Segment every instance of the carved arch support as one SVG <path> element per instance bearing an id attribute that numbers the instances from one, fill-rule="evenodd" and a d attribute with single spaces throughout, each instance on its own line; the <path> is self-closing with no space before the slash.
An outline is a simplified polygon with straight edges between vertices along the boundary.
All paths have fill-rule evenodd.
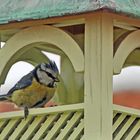
<path id="1" fill-rule="evenodd" d="M 125 62 L 130 53 L 135 50 L 135 49 L 140 47 L 140 30 L 136 30 L 138 31 L 135 31 L 131 33 L 123 39 L 119 45 L 117 50 L 114 56 L 113 65 L 114 63 L 114 73 L 116 74 L 120 73 L 122 68 L 123 68 Z"/>
<path id="2" fill-rule="evenodd" d="M 6 75 L 12 64 L 21 59 L 22 59 L 23 54 L 26 55 L 25 51 L 26 52 L 31 50 L 35 47 L 36 48 L 36 46 L 30 44 L 39 43 L 39 42 L 43 43 L 46 43 L 51 44 L 55 46 L 59 49 L 63 51 L 65 54 L 70 60 L 76 72 L 80 72 L 84 70 L 84 58 L 83 53 L 78 44 L 71 36 L 62 30 L 51 26 L 39 26 L 37 27 L 31 27 L 23 30 L 19 32 L 13 36 L 7 41 L 5 45 L 0 51 L 0 57 L 3 59 L 0 59 L 0 84 L 4 83 L 4 82 Z M 44 57 L 45 56 L 42 56 L 42 60 Z M 37 47 L 38 49 L 39 47 L 39 46 Z"/>

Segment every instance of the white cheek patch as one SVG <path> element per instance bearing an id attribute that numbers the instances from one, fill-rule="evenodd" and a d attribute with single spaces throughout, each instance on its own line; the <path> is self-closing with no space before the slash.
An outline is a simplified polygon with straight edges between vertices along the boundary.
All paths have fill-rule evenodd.
<path id="1" fill-rule="evenodd" d="M 45 85 L 47 85 L 53 81 L 52 78 L 49 77 L 45 72 L 38 70 L 37 73 L 39 80 L 39 82 Z"/>

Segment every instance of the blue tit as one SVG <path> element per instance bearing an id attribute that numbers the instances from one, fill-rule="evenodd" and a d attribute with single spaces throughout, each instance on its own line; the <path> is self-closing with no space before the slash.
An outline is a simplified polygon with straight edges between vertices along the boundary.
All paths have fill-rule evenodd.
<path id="1" fill-rule="evenodd" d="M 28 115 L 28 108 L 41 107 L 42 107 L 53 97 L 57 87 L 56 82 L 59 82 L 59 77 L 58 79 L 59 74 L 58 69 L 55 63 L 56 62 L 50 61 L 47 63 L 42 63 L 38 65 L 29 73 L 23 77 L 17 82 L 13 88 L 11 88 L 7 94 L 8 95 L 1 95 L 0 97 L 0 101 L 7 100 L 14 103 L 19 107 L 23 107 L 24 109 L 24 111 L 25 119 Z"/>

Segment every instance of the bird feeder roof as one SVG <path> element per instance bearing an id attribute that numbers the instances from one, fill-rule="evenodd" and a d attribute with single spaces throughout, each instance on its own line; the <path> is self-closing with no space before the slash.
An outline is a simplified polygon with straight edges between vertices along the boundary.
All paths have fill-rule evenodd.
<path id="1" fill-rule="evenodd" d="M 140 0 L 0 0 L 0 24 L 5 24 L 11 22 L 15 22 L 27 20 L 36 19 L 43 19 L 51 17 L 62 16 L 67 15 L 71 15 L 83 13 L 92 12 L 97 10 L 106 9 L 110 11 L 112 11 L 119 14 L 124 14 L 127 16 L 131 16 L 135 18 L 140 18 Z"/>

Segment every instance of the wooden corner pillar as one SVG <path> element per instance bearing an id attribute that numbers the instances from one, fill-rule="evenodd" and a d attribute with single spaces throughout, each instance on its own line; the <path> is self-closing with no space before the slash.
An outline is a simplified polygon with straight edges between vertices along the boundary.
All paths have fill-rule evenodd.
<path id="1" fill-rule="evenodd" d="M 84 90 L 85 96 L 85 138 L 88 140 L 112 140 L 112 113 L 113 115 L 112 108 L 112 87 L 113 65 L 113 24 L 112 20 L 109 15 L 105 14 L 101 14 L 99 15 L 86 17 L 85 24 L 85 92 Z"/>

